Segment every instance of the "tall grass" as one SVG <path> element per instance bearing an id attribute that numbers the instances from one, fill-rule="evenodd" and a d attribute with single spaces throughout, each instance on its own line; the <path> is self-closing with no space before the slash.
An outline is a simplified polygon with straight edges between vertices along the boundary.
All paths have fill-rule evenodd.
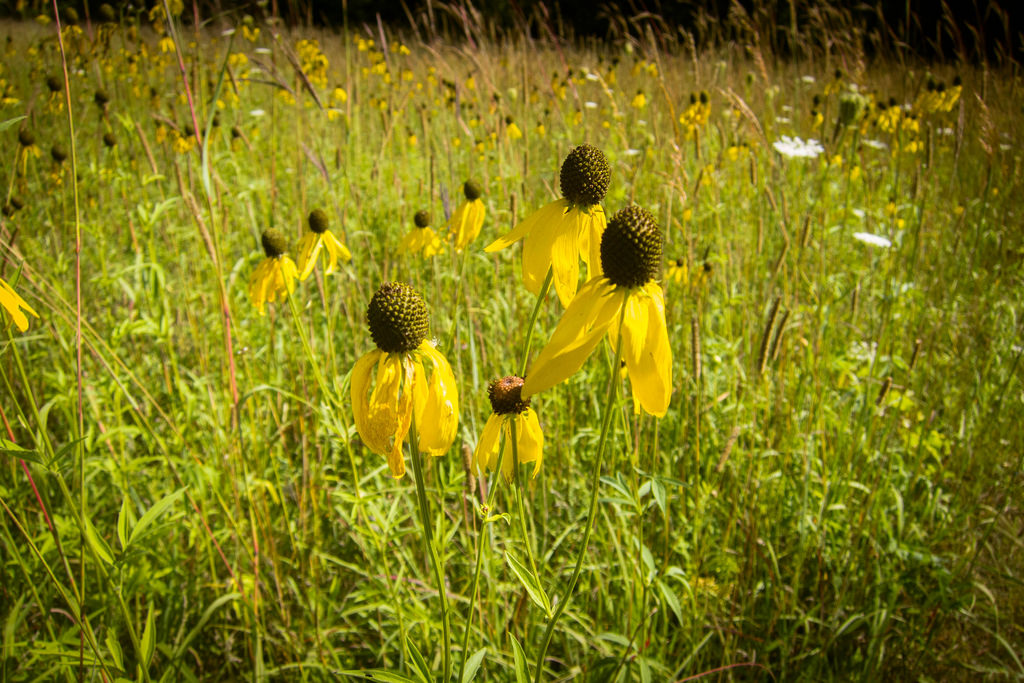
<path id="1" fill-rule="evenodd" d="M 1020 83 L 1015 68 L 918 63 L 895 52 L 871 61 L 851 34 L 857 19 L 824 13 L 783 48 L 763 33 L 764 17 L 735 15 L 709 52 L 648 22 L 625 23 L 609 44 L 570 41 L 551 20 L 539 37 L 503 35 L 470 9 L 435 5 L 406 32 L 365 25 L 341 32 L 219 17 L 199 27 L 167 6 L 144 25 L 94 23 L 65 29 L 66 83 L 54 24 L 7 23 L 2 108 L 6 149 L 0 273 L 42 314 L 23 335 L 6 323 L 0 350 L 3 433 L 0 615 L 4 680 L 319 680 L 373 670 L 378 680 L 430 680 L 443 670 L 438 588 L 424 544 L 412 476 L 399 480 L 358 439 L 347 397 L 350 367 L 372 344 L 363 316 L 371 295 L 384 280 L 405 280 L 421 291 L 431 311 L 431 332 L 453 366 L 461 398 L 459 437 L 448 455 L 425 463 L 431 525 L 446 579 L 454 670 L 469 680 L 655 680 L 936 680 L 1023 677 L 1021 364 Z M 635 416 L 627 389 L 604 411 L 608 347 L 566 383 L 533 399 L 546 435 L 543 469 L 520 490 L 467 465 L 489 412 L 487 383 L 519 369 L 534 299 L 521 284 L 519 248 L 485 255 L 482 246 L 558 195 L 558 164 L 583 141 L 603 149 L 614 169 L 606 212 L 637 202 L 654 213 L 666 236 L 665 287 L 676 384 L 667 417 Z M 296 243 L 313 208 L 323 208 L 355 258 L 331 277 L 319 271 L 261 318 L 245 294 L 265 227 L 279 227 Z M 442 230 L 470 177 L 483 185 L 487 216 L 481 237 L 462 255 L 449 248 L 430 260 L 397 251 L 420 209 Z M 600 424 L 609 416 L 613 431 L 601 476 L 596 521 L 578 585 L 538 663 L 548 617 L 534 595 L 561 596 L 583 539 Z M 951 112 L 919 112 L 889 132 L 879 127 L 880 102 L 912 103 L 937 80 L 950 89 L 956 75 L 964 88 Z M 819 139 L 825 152 L 811 159 L 785 157 L 771 145 L 784 135 Z M 868 105 L 848 129 L 836 124 L 842 94 L 856 88 Z M 556 297 L 541 305 L 533 350 L 539 350 L 562 314 Z M 691 130 L 679 120 L 701 90 L 709 95 L 711 119 Z M 328 64 L 323 82 L 297 41 L 315 37 Z M 527 558 L 529 543 L 538 570 L 522 572 L 504 558 Z M 855 231 L 886 237 L 888 249 L 856 240 Z M 820 52 L 821 31 L 834 38 L 832 51 Z M 76 155 L 57 162 L 55 144 Z M 525 134 L 512 140 L 506 116 Z"/>

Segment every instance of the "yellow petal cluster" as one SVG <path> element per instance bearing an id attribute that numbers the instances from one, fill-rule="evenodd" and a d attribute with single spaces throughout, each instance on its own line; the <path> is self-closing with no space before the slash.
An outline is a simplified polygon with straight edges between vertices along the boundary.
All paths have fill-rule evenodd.
<path id="1" fill-rule="evenodd" d="M 338 259 L 346 263 L 350 261 L 352 256 L 348 248 L 329 230 L 319 233 L 308 229 L 300 240 L 298 247 L 298 279 L 302 281 L 306 280 L 312 272 L 317 262 L 318 256 L 323 254 L 325 266 L 323 274 L 328 275 L 334 272 Z"/>
<path id="2" fill-rule="evenodd" d="M 622 356 L 631 385 L 635 412 L 643 411 L 661 418 L 667 413 L 672 385 L 671 349 L 668 340 L 663 289 L 657 282 L 651 281 L 641 287 L 631 288 L 620 287 L 604 277 L 595 277 L 586 283 L 566 310 L 547 344 L 532 363 L 525 379 L 521 395 L 526 398 L 563 382 L 579 370 L 601 340 L 607 335 L 612 344 L 616 345 L 620 319 L 622 332 Z"/>
<path id="3" fill-rule="evenodd" d="M 439 457 L 448 451 L 456 436 L 459 409 L 457 388 L 454 376 L 446 359 L 427 340 L 411 353 L 389 353 L 376 349 L 362 356 L 353 367 L 351 382 L 351 399 L 356 428 L 363 441 L 373 452 L 386 457 L 393 476 L 397 479 L 405 475 L 405 466 L 402 448 L 415 418 L 419 452 Z"/>
<path id="4" fill-rule="evenodd" d="M 263 259 L 254 271 L 248 283 L 248 293 L 253 304 L 257 309 L 260 315 L 265 315 L 265 303 L 276 301 L 278 294 L 286 290 L 289 295 L 293 292 L 298 273 L 295 263 L 287 254 L 282 254 L 276 257 L 267 257 Z"/>
<path id="5" fill-rule="evenodd" d="M 544 436 L 536 412 L 528 407 L 523 412 L 500 415 L 492 412 L 485 425 L 474 453 L 474 463 L 477 473 L 482 475 L 489 469 L 496 469 L 500 460 L 503 475 L 509 481 L 512 477 L 515 460 L 520 464 L 534 462 L 532 476 L 536 477 L 540 470 L 543 458 L 543 448 Z M 511 445 L 513 440 L 514 429 L 515 457 Z"/>
<path id="6" fill-rule="evenodd" d="M 25 331 L 28 326 L 28 322 L 25 312 L 29 313 L 34 317 L 38 318 L 36 311 L 30 307 L 7 282 L 0 278 L 0 305 L 8 312 L 19 331 Z"/>

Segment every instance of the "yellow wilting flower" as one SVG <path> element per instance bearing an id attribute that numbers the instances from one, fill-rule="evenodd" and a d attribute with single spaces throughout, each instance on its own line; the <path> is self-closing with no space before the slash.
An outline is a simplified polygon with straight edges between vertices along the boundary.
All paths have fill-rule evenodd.
<path id="1" fill-rule="evenodd" d="M 530 292 L 538 295 L 550 267 L 553 273 L 554 287 L 563 306 L 568 306 L 577 292 L 580 257 L 588 267 L 588 278 L 600 273 L 600 240 L 606 224 L 605 214 L 600 204 L 608 188 L 611 174 L 610 166 L 603 152 L 588 144 L 583 144 L 573 149 L 565 159 L 560 170 L 560 186 L 563 198 L 547 205 L 535 212 L 517 225 L 507 234 L 486 247 L 485 252 L 494 252 L 506 248 L 520 239 L 524 239 L 522 268 L 524 283 Z"/>
<path id="2" fill-rule="evenodd" d="M 424 257 L 429 258 L 439 253 L 442 249 L 442 243 L 440 238 L 429 226 L 429 213 L 425 210 L 421 210 L 414 215 L 414 227 L 403 239 L 399 247 L 400 253 L 418 253 L 422 251 Z"/>
<path id="3" fill-rule="evenodd" d="M 521 130 L 514 121 L 511 116 L 506 116 L 505 120 L 506 126 L 506 135 L 509 140 L 515 140 L 520 139 L 524 136 Z"/>
<path id="4" fill-rule="evenodd" d="M 458 394 L 454 376 L 447 360 L 426 338 L 429 323 L 426 305 L 418 293 L 405 283 L 390 282 L 382 285 L 373 296 L 367 310 L 367 323 L 377 348 L 362 356 L 353 367 L 351 378 L 351 397 L 354 419 L 359 436 L 373 452 L 386 457 L 393 476 L 398 479 L 405 475 L 405 467 L 402 446 L 415 420 L 418 451 L 434 456 L 446 454 L 455 438 L 458 422 Z"/>
<path id="5" fill-rule="evenodd" d="M 290 295 L 294 290 L 297 273 L 296 265 L 286 253 L 287 242 L 280 230 L 272 228 L 264 231 L 261 237 L 261 242 L 266 256 L 257 267 L 250 278 L 248 285 L 249 296 L 261 316 L 265 314 L 265 302 L 275 302 L 278 294 L 285 289 Z"/>
<path id="6" fill-rule="evenodd" d="M 481 199 L 482 190 L 479 184 L 473 180 L 465 181 L 463 188 L 465 201 L 452 213 L 450 221 L 450 236 L 454 239 L 456 251 L 461 251 L 477 237 L 482 227 L 485 215 L 485 207 Z"/>
<path id="7" fill-rule="evenodd" d="M 663 235 L 649 212 L 637 206 L 630 206 L 618 212 L 609 220 L 600 245 L 603 274 L 592 278 L 586 283 L 564 313 L 548 343 L 530 366 L 522 391 L 526 398 L 566 380 L 579 370 L 606 333 L 615 347 L 621 319 L 622 353 L 633 394 L 635 412 L 642 410 L 659 417 L 666 415 L 672 388 L 672 360 L 667 331 L 663 290 L 655 280 L 660 270 L 663 244 Z"/>
<path id="8" fill-rule="evenodd" d="M 303 281 L 309 277 L 315 266 L 319 255 L 323 252 L 325 265 L 324 274 L 329 275 L 334 272 L 338 259 L 344 262 L 350 261 L 352 257 L 348 248 L 337 239 L 329 229 L 329 220 L 325 212 L 320 209 L 314 209 L 308 217 L 308 223 L 310 230 L 303 235 L 298 246 L 298 278 Z"/>
<path id="9" fill-rule="evenodd" d="M 502 472 L 507 480 L 512 478 L 515 460 L 520 464 L 534 462 L 532 477 L 539 473 L 542 464 L 544 436 L 535 411 L 530 408 L 528 399 L 523 399 L 521 395 L 523 379 L 517 376 L 508 376 L 490 383 L 488 393 L 493 412 L 486 422 L 474 453 L 474 462 L 477 472 L 483 475 L 487 469 L 497 469 L 500 460 Z M 515 458 L 511 449 L 513 424 L 515 429 Z"/>
<path id="10" fill-rule="evenodd" d="M 645 94 L 642 90 L 638 90 L 631 102 L 631 106 L 636 109 L 643 109 L 646 107 L 647 101 Z"/>
<path id="11" fill-rule="evenodd" d="M 5 309 L 12 319 L 17 328 L 22 332 L 26 330 L 28 326 L 28 322 L 25 312 L 29 313 L 34 317 L 39 318 L 37 312 L 28 305 L 7 282 L 0 278 L 0 305 Z"/>

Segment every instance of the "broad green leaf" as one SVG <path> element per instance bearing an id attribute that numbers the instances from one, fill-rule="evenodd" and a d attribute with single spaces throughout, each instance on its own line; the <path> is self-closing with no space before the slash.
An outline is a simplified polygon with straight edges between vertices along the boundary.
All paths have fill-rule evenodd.
<path id="1" fill-rule="evenodd" d="M 129 546 L 137 538 L 141 536 L 145 531 L 154 521 L 177 501 L 185 493 L 185 488 L 182 488 L 166 496 L 154 504 L 150 509 L 146 511 L 132 530 L 128 540 Z"/>
<path id="2" fill-rule="evenodd" d="M 513 572 L 526 589 L 531 598 L 545 613 L 549 618 L 551 615 L 550 604 L 545 592 L 532 572 L 513 555 L 506 550 L 505 556 L 508 563 Z"/>
<path id="3" fill-rule="evenodd" d="M 664 515 L 667 509 L 666 500 L 666 492 L 664 484 L 658 479 L 653 479 L 651 482 L 652 486 L 651 489 L 656 503 Z"/>
<path id="4" fill-rule="evenodd" d="M 529 683 L 530 679 L 529 666 L 526 655 L 521 645 L 512 633 L 508 633 L 509 637 L 513 647 L 514 659 L 514 666 L 517 683 Z"/>
<path id="5" fill-rule="evenodd" d="M 487 652 L 487 648 L 481 648 L 469 657 L 465 665 L 462 678 L 460 683 L 471 683 L 475 678 L 483 659 Z"/>

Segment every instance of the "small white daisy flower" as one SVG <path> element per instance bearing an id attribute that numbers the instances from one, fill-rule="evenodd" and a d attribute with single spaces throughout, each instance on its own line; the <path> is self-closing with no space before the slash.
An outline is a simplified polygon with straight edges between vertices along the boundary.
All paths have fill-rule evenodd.
<path id="1" fill-rule="evenodd" d="M 888 248 L 892 245 L 891 241 L 883 237 L 869 233 L 861 232 L 857 232 L 853 234 L 854 238 L 866 244 L 884 248 Z"/>
<path id="2" fill-rule="evenodd" d="M 773 143 L 773 148 L 782 155 L 791 158 L 814 158 L 824 152 L 823 146 L 816 139 L 810 139 L 805 142 L 801 138 L 797 137 L 792 138 L 784 135 L 778 140 Z"/>

